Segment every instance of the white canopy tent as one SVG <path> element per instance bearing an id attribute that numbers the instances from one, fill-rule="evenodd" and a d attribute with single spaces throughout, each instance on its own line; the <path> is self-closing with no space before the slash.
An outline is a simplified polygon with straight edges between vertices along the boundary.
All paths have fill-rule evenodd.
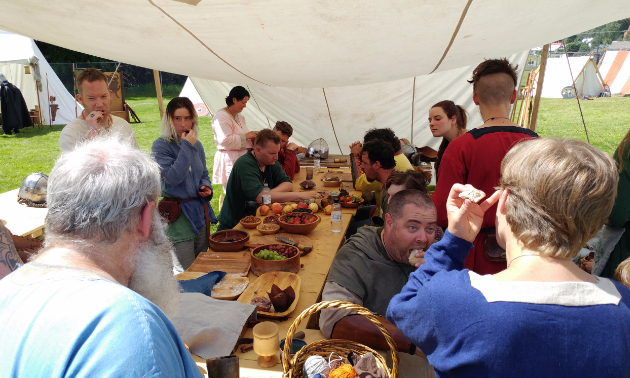
<path id="1" fill-rule="evenodd" d="M 47 125 L 51 124 L 50 104 L 49 97 L 53 95 L 58 106 L 55 118 L 52 124 L 66 124 L 76 118 L 74 97 L 69 93 L 42 54 L 32 39 L 0 30 L 0 71 L 6 76 L 7 80 L 19 88 L 29 109 L 33 109 L 37 106 L 41 106 L 41 112 L 43 123 Z M 78 113 L 84 109 L 81 105 L 77 103 Z M 25 66 L 29 66 L 30 74 L 26 73 Z"/>
<path id="2" fill-rule="evenodd" d="M 563 88 L 570 86 L 575 86 L 576 94 L 580 97 L 591 96 L 598 96 L 604 91 L 603 80 L 596 64 L 589 56 L 574 57 L 570 57 L 567 63 L 567 57 L 564 55 L 560 57 L 548 59 L 544 79 L 541 96 L 545 98 L 563 98 L 562 94 Z"/>
<path id="3" fill-rule="evenodd" d="M 470 79 L 475 65 L 443 72 L 384 83 L 345 87 L 311 88 L 280 88 L 252 84 L 247 86 L 251 97 L 243 114 L 251 130 L 273 127 L 278 120 L 288 121 L 294 128 L 293 141 L 305 146 L 317 138 L 325 137 L 333 154 L 349 153 L 349 145 L 356 140 L 362 140 L 364 132 L 371 128 L 391 127 L 399 137 L 408 139 L 418 146 L 429 146 L 437 150 L 442 138 L 433 138 L 428 127 L 428 113 L 432 105 L 442 100 L 451 100 L 465 108 L 469 114 L 468 129 L 483 124 L 478 108 L 472 101 L 472 86 L 465 81 Z M 225 106 L 225 98 L 235 84 L 189 77 L 180 95 L 191 99 L 194 104 L 204 102 L 212 114 Z M 525 65 L 529 50 L 512 56 L 508 59 L 519 66 L 519 78 Z"/>
<path id="4" fill-rule="evenodd" d="M 347 2 L 334 0 L 269 0 L 265 1 L 233 0 L 48 0 L 0 0 L 1 15 L 0 28 L 70 49 L 118 61 L 204 79 L 253 85 L 304 88 L 322 88 L 352 86 L 396 81 L 477 64 L 487 57 L 507 56 L 581 32 L 630 15 L 630 0 L 608 0 L 605 5 L 591 0 L 532 0 L 527 2 L 512 0 L 456 0 L 439 2 L 424 0 L 371 0 Z M 90 17 L 96 11 L 99 17 Z"/>

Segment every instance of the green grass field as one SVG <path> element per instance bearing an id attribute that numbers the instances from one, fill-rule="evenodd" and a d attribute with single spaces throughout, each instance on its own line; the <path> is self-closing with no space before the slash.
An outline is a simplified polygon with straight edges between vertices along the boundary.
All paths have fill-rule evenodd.
<path id="1" fill-rule="evenodd" d="M 60 153 L 58 142 L 59 134 L 63 126 L 44 127 L 43 131 L 33 128 L 23 129 L 19 135 L 0 135 L 0 193 L 8 191 L 19 187 L 24 177 L 30 173 L 41 171 L 49 173 Z M 581 101 L 583 111 L 591 143 L 607 153 L 612 155 L 620 141 L 630 127 L 630 98 L 614 97 Z M 576 100 L 542 99 L 540 108 L 537 132 L 544 137 L 576 138 L 582 140 L 586 140 L 585 134 Z M 152 142 L 159 136 L 159 114 L 156 96 L 128 96 L 127 100 L 143 122 L 139 124 L 132 124 L 140 148 L 146 152 L 150 152 Z M 216 151 L 209 117 L 201 117 L 200 122 L 200 132 L 199 139 L 203 142 L 207 157 L 207 164 L 211 177 L 214 152 Z M 212 202 L 213 208 L 218 209 L 218 197 L 222 190 L 218 185 L 213 188 L 215 195 Z M 166 104 L 172 97 L 164 98 Z"/>

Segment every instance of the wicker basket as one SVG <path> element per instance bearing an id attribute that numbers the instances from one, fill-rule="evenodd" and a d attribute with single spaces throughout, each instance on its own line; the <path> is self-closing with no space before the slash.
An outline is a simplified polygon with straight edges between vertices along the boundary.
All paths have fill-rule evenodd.
<path id="1" fill-rule="evenodd" d="M 303 378 L 302 370 L 305 360 L 312 355 L 318 355 L 324 357 L 327 361 L 330 354 L 334 352 L 345 358 L 352 350 L 362 356 L 368 352 L 372 352 L 376 359 L 378 367 L 384 369 L 390 378 L 396 378 L 398 375 L 398 368 L 399 358 L 395 343 L 385 327 L 381 324 L 376 315 L 363 307 L 352 303 L 341 301 L 324 301 L 315 304 L 303 311 L 294 321 L 288 331 L 282 356 L 283 372 L 283 378 Z M 392 359 L 392 370 L 388 369 L 385 360 L 379 353 L 372 349 L 359 343 L 353 341 L 338 339 L 329 339 L 317 341 L 307 345 L 295 354 L 293 358 L 289 359 L 290 355 L 290 348 L 294 334 L 302 321 L 311 315 L 324 309 L 335 308 L 350 310 L 364 316 L 377 326 L 384 336 L 390 348 Z"/>

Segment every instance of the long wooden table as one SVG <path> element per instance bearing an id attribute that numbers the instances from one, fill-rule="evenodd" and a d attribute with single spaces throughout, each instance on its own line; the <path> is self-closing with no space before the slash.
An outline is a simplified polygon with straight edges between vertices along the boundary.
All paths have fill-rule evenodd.
<path id="1" fill-rule="evenodd" d="M 287 320 L 278 323 L 280 339 L 285 338 L 288 330 L 296 317 L 311 305 L 318 302 L 329 270 L 335 255 L 343 242 L 345 233 L 352 217 L 356 213 L 356 209 L 342 208 L 342 232 L 332 233 L 330 225 L 330 215 L 325 215 L 323 211 L 316 213 L 323 219 L 316 229 L 307 235 L 314 243 L 313 251 L 300 259 L 304 266 L 298 273 L 302 281 L 297 307 L 289 316 Z M 258 356 L 252 351 L 243 354 L 239 350 L 235 353 L 239 358 L 241 377 L 281 377 L 283 368 L 281 363 L 271 368 L 260 367 L 257 362 Z M 307 323 L 303 322 L 298 329 L 306 333 L 305 341 L 309 343 L 326 338 L 319 330 L 306 328 Z M 324 187 L 321 178 L 328 169 L 322 169 L 323 173 L 315 173 L 312 180 L 317 184 L 316 188 L 310 190 L 321 191 L 339 190 L 339 188 Z M 306 174 L 305 169 L 301 169 L 295 176 L 293 181 L 294 191 L 305 191 L 299 185 L 305 178 Z M 207 374 L 205 360 L 197 356 L 193 355 L 201 371 Z M 342 183 L 343 187 L 355 196 L 361 193 L 353 190 L 351 183 Z M 251 284 L 258 278 L 251 271 L 248 275 Z M 252 238 L 260 235 L 257 230 L 247 230 Z M 252 329 L 247 329 L 244 337 L 253 338 Z M 240 224 L 234 229 L 244 229 Z"/>
<path id="2" fill-rule="evenodd" d="M 45 221 L 48 209 L 46 208 L 36 208 L 21 204 L 17 202 L 19 189 L 17 189 L 0 194 L 0 220 L 4 221 L 6 227 L 15 235 L 36 237 L 42 234 L 44 229 Z"/>

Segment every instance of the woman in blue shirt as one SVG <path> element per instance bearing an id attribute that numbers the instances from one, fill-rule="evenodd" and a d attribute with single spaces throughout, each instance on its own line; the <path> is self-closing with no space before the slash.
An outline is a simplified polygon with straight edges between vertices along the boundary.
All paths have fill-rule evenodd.
<path id="1" fill-rule="evenodd" d="M 180 203 L 181 207 L 181 216 L 174 222 L 170 224 L 167 230 L 167 235 L 174 244 L 177 257 L 181 266 L 185 271 L 191 265 L 198 254 L 208 249 L 208 223 L 216 223 L 216 218 L 209 203 L 213 194 L 206 164 L 206 156 L 201 142 L 197 140 L 198 130 L 198 118 L 192 102 L 186 97 L 177 97 L 170 101 L 161 122 L 161 137 L 155 140 L 152 146 L 152 154 L 160 167 L 162 179 L 162 192 L 164 196 L 187 200 Z"/>

